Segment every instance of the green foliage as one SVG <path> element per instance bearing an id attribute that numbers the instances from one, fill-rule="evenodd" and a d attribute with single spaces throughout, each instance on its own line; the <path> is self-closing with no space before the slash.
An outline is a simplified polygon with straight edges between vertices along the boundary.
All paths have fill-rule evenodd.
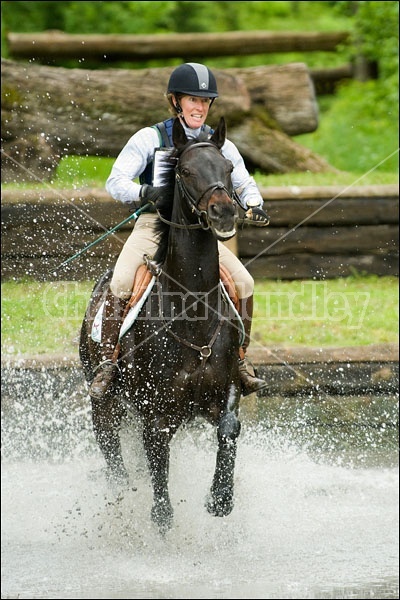
<path id="1" fill-rule="evenodd" d="M 294 2 L 282 1 L 269 2 L 181 1 L 142 1 L 138 2 L 122 1 L 61 1 L 57 2 L 33 1 L 2 1 L 2 11 L 8 31 L 42 31 L 48 29 L 58 29 L 72 33 L 141 33 L 174 32 L 210 32 L 244 30 L 297 30 L 301 24 L 300 30 L 333 30 L 346 29 L 350 16 L 337 14 L 331 16 L 331 7 L 327 7 L 327 2 L 313 1 Z"/>
<path id="2" fill-rule="evenodd" d="M 325 110 L 321 111 L 319 127 L 314 133 L 297 136 L 296 141 L 308 147 L 314 152 L 324 157 L 330 164 L 339 169 L 354 173 L 366 174 L 373 170 L 387 172 L 398 173 L 398 103 L 394 102 L 391 93 L 386 91 L 385 82 L 371 81 L 361 83 L 354 81 L 341 87 L 336 96 L 327 102 Z"/>
<path id="3" fill-rule="evenodd" d="M 2 10 L 2 18 L 7 31 L 24 32 L 37 32 L 49 29 L 54 29 L 63 30 L 65 26 L 65 15 L 69 8 L 71 2 L 61 0 L 56 2 L 52 1 L 39 1 L 34 2 L 30 1 L 3 1 L 1 6 Z"/>
<path id="4" fill-rule="evenodd" d="M 365 57 L 379 63 L 380 78 L 385 79 L 398 73 L 398 34 L 399 6 L 397 1 L 383 1 L 363 1 L 339 2 L 335 3 L 338 14 L 347 14 L 352 17 L 353 29 L 353 44 Z"/>
<path id="5" fill-rule="evenodd" d="M 380 64 L 381 73 L 380 74 L 383 79 L 392 76 L 398 72 L 398 30 L 399 8 L 398 2 L 388 1 L 375 1 L 371 2 L 360 2 L 356 20 L 356 28 L 362 41 L 362 51 L 368 58 L 378 60 Z"/>
<path id="6" fill-rule="evenodd" d="M 151 2 L 147 1 L 135 2 L 124 1 L 108 2 L 72 1 L 65 14 L 65 31 L 73 33 L 132 34 L 160 33 L 168 30 L 168 15 L 174 2 L 161 1 Z"/>
<path id="7" fill-rule="evenodd" d="M 2 1 L 2 31 L 31 32 L 57 29 L 70 33 L 135 34 L 181 32 L 211 32 L 244 30 L 297 31 L 335 31 L 342 30 L 352 32 L 358 46 L 361 38 L 362 50 L 369 58 L 381 60 L 384 76 L 388 68 L 391 73 L 396 71 L 397 54 L 396 50 L 398 14 L 398 3 L 394 1 L 368 2 L 278 1 L 274 2 L 174 1 L 142 1 L 138 2 L 122 1 L 60 1 L 56 2 L 40 1 Z M 343 48 L 341 52 L 331 53 L 318 52 L 308 53 L 306 59 L 302 53 L 221 58 L 207 61 L 212 66 L 243 66 L 300 61 L 306 61 L 310 67 L 340 64 L 352 48 Z M 151 61 L 161 66 L 172 61 Z"/>

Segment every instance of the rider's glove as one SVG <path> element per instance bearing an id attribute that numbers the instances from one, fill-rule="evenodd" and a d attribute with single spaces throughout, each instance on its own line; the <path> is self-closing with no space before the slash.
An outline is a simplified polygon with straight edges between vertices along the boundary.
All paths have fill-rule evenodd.
<path id="1" fill-rule="evenodd" d="M 156 187 L 146 184 L 142 184 L 140 191 L 140 205 L 142 206 L 148 203 L 155 204 L 160 197 L 162 193 L 163 187 Z"/>
<path id="2" fill-rule="evenodd" d="M 264 211 L 260 206 L 256 207 L 251 207 L 246 211 L 244 219 L 244 223 L 245 223 L 257 226 L 262 227 L 268 226 L 270 222 L 270 218 Z"/>
<path id="3" fill-rule="evenodd" d="M 161 196 L 163 191 L 163 187 L 155 187 L 147 184 L 143 184 L 140 189 L 139 196 L 139 201 L 135 202 L 129 202 L 128 207 L 130 212 L 134 212 L 145 206 L 150 203 L 154 205 Z"/>

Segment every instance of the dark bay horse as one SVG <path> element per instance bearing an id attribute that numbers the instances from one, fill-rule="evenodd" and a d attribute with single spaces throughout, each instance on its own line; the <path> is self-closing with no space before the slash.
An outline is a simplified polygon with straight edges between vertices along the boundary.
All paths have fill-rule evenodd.
<path id="1" fill-rule="evenodd" d="M 163 533 L 172 526 L 173 511 L 168 493 L 169 443 L 179 427 L 196 417 L 201 417 L 216 426 L 218 443 L 215 472 L 206 503 L 207 510 L 215 516 L 227 516 L 233 508 L 234 471 L 237 439 L 240 432 L 238 413 L 241 390 L 238 367 L 240 329 L 237 318 L 221 288 L 217 240 L 227 240 L 235 234 L 236 206 L 232 199 L 231 164 L 220 152 L 225 140 L 226 130 L 223 118 L 209 140 L 188 140 L 177 118 L 173 130 L 174 151 L 169 156 L 163 196 L 157 205 L 160 218 L 158 225 L 160 244 L 151 264 L 157 264 L 155 285 L 132 328 L 120 339 L 119 374 L 113 390 L 105 400 L 92 402 L 92 416 L 95 435 L 106 461 L 108 475 L 112 480 L 127 481 L 128 477 L 122 458 L 119 431 L 124 408 L 135 407 L 142 420 L 143 437 L 153 488 L 152 519 Z M 90 338 L 93 319 L 108 287 L 111 274 L 107 273 L 95 287 L 81 328 L 80 356 L 88 383 L 93 379 L 93 372 L 100 360 L 99 345 Z"/>

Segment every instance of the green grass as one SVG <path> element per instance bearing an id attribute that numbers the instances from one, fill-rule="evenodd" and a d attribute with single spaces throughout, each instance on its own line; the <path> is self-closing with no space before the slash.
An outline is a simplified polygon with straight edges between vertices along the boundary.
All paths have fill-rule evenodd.
<path id="1" fill-rule="evenodd" d="M 314 186 L 347 186 L 351 187 L 356 186 L 398 184 L 398 173 L 394 172 L 385 172 L 377 171 L 370 173 L 353 173 L 341 171 L 338 173 L 311 173 L 307 172 L 297 173 L 291 173 L 279 175 L 265 175 L 257 172 L 254 177 L 259 186 L 269 188 L 267 187 Z"/>
<path id="2" fill-rule="evenodd" d="M 34 183 L 15 183 L 3 184 L 3 189 L 61 189 L 104 188 L 106 180 L 111 170 L 114 159 L 110 158 L 84 157 L 71 156 L 62 159 L 58 168 L 56 176 L 53 182 L 47 184 L 42 182 Z M 351 186 L 397 184 L 399 180 L 398 172 L 384 172 L 377 169 L 370 172 L 349 172 L 345 171 L 317 173 L 304 172 L 290 173 L 278 175 L 266 175 L 259 172 L 254 173 L 254 177 L 258 185 L 263 187 L 276 186 L 330 186 L 334 185 Z"/>
<path id="3" fill-rule="evenodd" d="M 69 156 L 62 159 L 58 165 L 55 182 L 56 185 L 62 187 L 72 186 L 74 185 L 78 187 L 85 185 L 94 187 L 99 186 L 104 187 L 106 181 L 110 173 L 112 166 L 115 161 L 115 158 L 95 157 L 85 157 Z"/>
<path id="4" fill-rule="evenodd" d="M 268 347 L 280 345 L 299 346 L 354 346 L 398 341 L 398 279 L 394 277 L 356 276 L 342 279 L 322 281 L 288 281 L 256 280 L 255 307 L 253 325 L 253 340 Z M 85 310 L 94 282 L 58 282 L 41 283 L 33 281 L 15 282 L 2 282 L 2 357 L 14 357 L 19 355 L 56 353 L 77 354 L 79 330 Z"/>
<path id="5" fill-rule="evenodd" d="M 77 338 L 87 303 L 93 286 L 93 282 L 55 282 L 43 283 L 32 281 L 24 282 L 8 282 L 2 283 L 2 342 L 1 347 L 3 356 L 15 356 L 19 354 L 72 353 L 77 353 Z"/>
<path id="6" fill-rule="evenodd" d="M 54 179 L 49 182 L 45 182 L 41 181 L 25 183 L 8 183 L 3 185 L 3 189 L 66 189 L 79 189 L 84 187 L 103 188 L 115 160 L 114 158 L 110 158 L 90 156 L 66 156 L 61 159 L 56 171 Z"/>
<path id="7" fill-rule="evenodd" d="M 299 345 L 324 347 L 333 346 L 355 346 L 398 341 L 398 279 L 394 277 L 359 276 L 322 281 L 307 280 L 301 281 L 285 281 L 257 280 L 255 287 L 255 304 L 253 326 L 253 338 L 264 345 Z"/>

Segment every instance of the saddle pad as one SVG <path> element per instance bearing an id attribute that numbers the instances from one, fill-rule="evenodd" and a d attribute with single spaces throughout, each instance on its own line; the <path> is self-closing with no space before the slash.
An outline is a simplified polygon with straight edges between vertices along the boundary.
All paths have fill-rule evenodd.
<path id="1" fill-rule="evenodd" d="M 120 330 L 119 339 L 128 331 L 134 322 L 147 298 L 151 291 L 155 281 L 155 276 L 152 276 L 145 265 L 141 265 L 136 272 L 132 294 L 126 309 L 126 313 Z M 100 343 L 101 339 L 102 320 L 104 308 L 104 302 L 100 305 L 92 325 L 91 337 L 93 341 Z"/>

